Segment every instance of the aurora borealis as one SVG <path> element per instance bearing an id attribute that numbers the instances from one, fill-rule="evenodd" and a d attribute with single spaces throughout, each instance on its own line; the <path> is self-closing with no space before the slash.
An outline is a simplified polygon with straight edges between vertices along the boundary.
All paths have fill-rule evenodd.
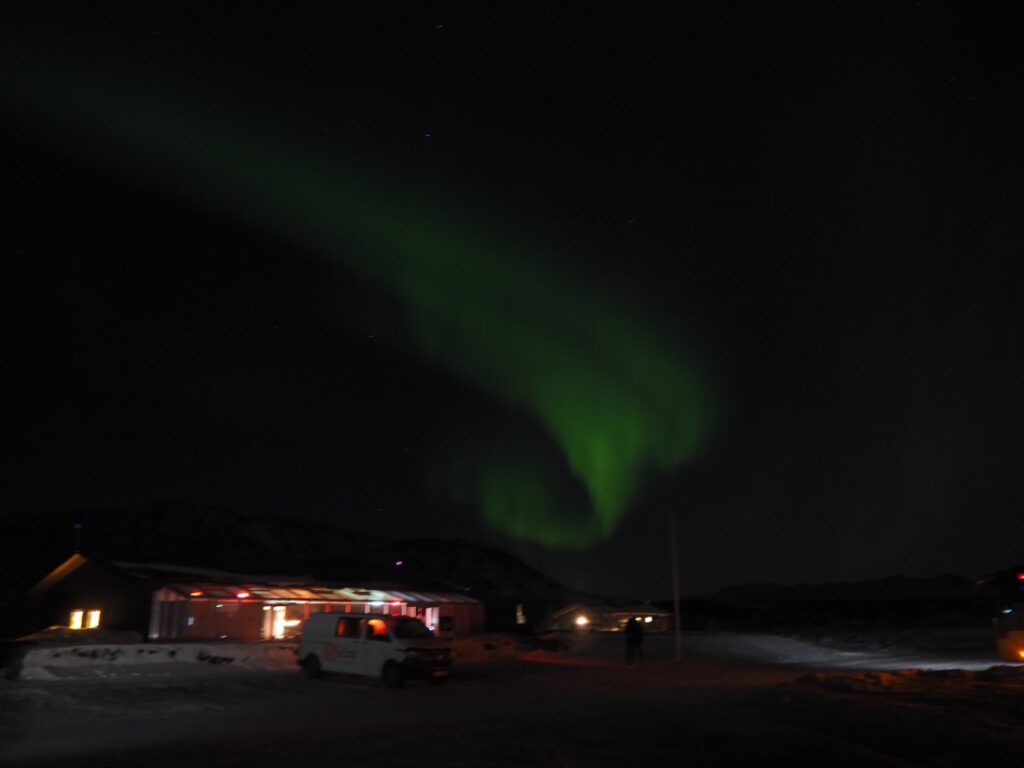
<path id="1" fill-rule="evenodd" d="M 625 13 L 557 4 L 505 12 L 486 6 L 361 7 L 343 3 L 285 13 L 273 7 L 188 14 L 156 2 L 104 20 L 83 7 L 52 15 L 35 6 L 16 7 L 1 26 L 0 104 L 11 169 L 8 323 L 15 343 L 12 505 L 31 511 L 183 500 L 315 518 L 389 534 L 477 537 L 507 548 L 576 587 L 656 597 L 665 586 L 667 512 L 679 515 L 684 593 L 745 581 L 819 581 L 956 571 L 969 575 L 1012 559 L 1020 505 L 1014 447 L 1021 430 L 1018 351 L 1024 332 L 1015 283 L 1018 141 L 1014 25 L 980 23 L 978 36 L 950 49 L 964 21 L 949 8 L 817 9 L 658 8 Z"/>
<path id="2" fill-rule="evenodd" d="M 189 85 L 169 86 L 167 76 L 134 74 L 123 79 L 118 69 L 88 75 L 70 65 L 50 66 L 29 59 L 6 75 L 3 89 L 10 102 L 59 126 L 61 142 L 147 182 L 156 183 L 295 245 L 309 247 L 343 271 L 358 273 L 398 298 L 409 319 L 410 353 L 424 355 L 508 406 L 529 412 L 563 448 L 566 467 L 588 493 L 593 514 L 584 519 L 566 517 L 542 472 L 530 470 L 533 462 L 504 459 L 479 468 L 476 479 L 483 516 L 494 526 L 521 539 L 567 548 L 586 548 L 612 534 L 647 472 L 674 469 L 695 456 L 710 435 L 712 420 L 710 390 L 693 355 L 654 328 L 645 326 L 613 295 L 604 295 L 582 274 L 546 266 L 565 260 L 544 250 L 481 235 L 471 222 L 445 216 L 443 201 L 407 200 L 403 180 L 391 179 L 387 189 L 370 184 L 367 172 L 334 163 L 329 149 L 318 160 L 298 138 L 231 120 L 230 115 L 205 113 L 188 101 Z"/>

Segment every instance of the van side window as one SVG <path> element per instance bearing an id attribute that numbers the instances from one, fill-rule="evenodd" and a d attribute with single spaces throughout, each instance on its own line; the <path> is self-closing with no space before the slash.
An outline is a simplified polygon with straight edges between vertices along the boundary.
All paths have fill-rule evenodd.
<path id="1" fill-rule="evenodd" d="M 336 630 L 336 636 L 340 637 L 358 639 L 360 635 L 360 628 L 361 620 L 353 618 L 340 618 Z"/>
<path id="2" fill-rule="evenodd" d="M 388 642 L 389 638 L 386 625 L 383 620 L 374 618 L 368 620 L 367 639 Z"/>

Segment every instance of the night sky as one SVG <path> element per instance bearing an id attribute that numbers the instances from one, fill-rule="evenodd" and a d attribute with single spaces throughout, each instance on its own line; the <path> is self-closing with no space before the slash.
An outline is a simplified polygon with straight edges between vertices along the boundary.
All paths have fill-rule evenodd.
<path id="1" fill-rule="evenodd" d="M 0 17 L 0 101 L 5 163 L 3 315 L 7 345 L 3 514 L 30 515 L 90 506 L 141 509 L 160 502 L 206 503 L 402 536 L 441 535 L 497 543 L 571 586 L 652 599 L 669 595 L 668 516 L 678 514 L 682 591 L 692 594 L 743 581 L 815 582 L 957 572 L 972 577 L 1024 559 L 1024 494 L 1021 477 L 1024 318 L 1020 306 L 1024 58 L 1019 4 L 638 4 L 607 9 L 591 3 L 242 3 L 188 8 L 170 1 L 103 13 L 91 4 L 16 3 Z"/>

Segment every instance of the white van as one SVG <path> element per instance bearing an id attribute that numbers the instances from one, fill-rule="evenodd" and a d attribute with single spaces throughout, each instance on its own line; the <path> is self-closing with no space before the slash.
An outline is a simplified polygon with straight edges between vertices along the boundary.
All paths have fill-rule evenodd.
<path id="1" fill-rule="evenodd" d="M 303 625 L 297 660 L 307 676 L 313 678 L 321 676 L 325 672 L 340 672 L 364 676 L 378 676 L 390 687 L 400 687 L 406 679 L 426 679 L 435 684 L 442 684 L 448 675 L 453 661 L 449 642 L 437 639 L 419 619 L 409 617 L 333 612 L 312 614 Z"/>

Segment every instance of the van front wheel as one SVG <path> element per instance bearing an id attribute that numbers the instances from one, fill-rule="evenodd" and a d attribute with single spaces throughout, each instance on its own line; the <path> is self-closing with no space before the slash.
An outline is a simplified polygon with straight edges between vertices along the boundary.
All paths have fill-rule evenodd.
<path id="1" fill-rule="evenodd" d="M 395 662 L 389 661 L 383 666 L 382 673 L 382 679 L 385 686 L 389 688 L 398 688 L 402 686 L 403 682 L 400 666 Z"/>
<path id="2" fill-rule="evenodd" d="M 322 676 L 322 668 L 317 656 L 310 654 L 303 660 L 302 667 L 307 678 L 314 679 Z"/>

